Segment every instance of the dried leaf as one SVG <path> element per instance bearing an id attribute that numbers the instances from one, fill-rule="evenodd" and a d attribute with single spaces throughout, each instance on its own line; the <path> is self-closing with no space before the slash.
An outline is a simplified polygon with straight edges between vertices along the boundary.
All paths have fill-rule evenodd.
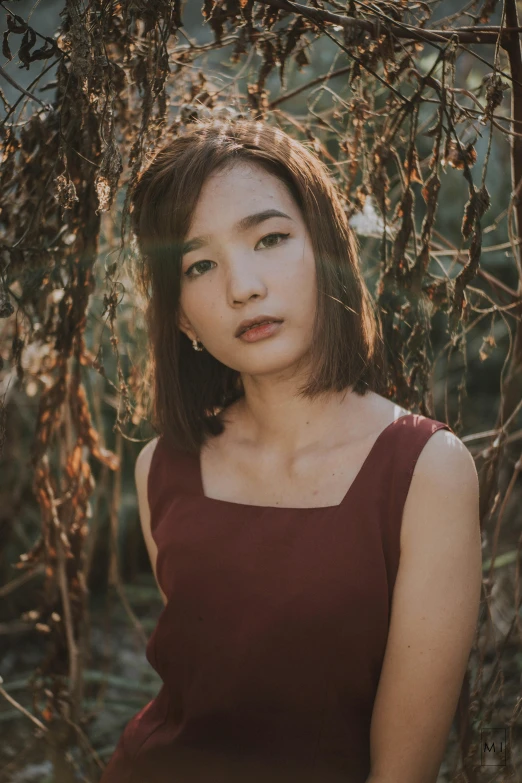
<path id="1" fill-rule="evenodd" d="M 5 31 L 4 30 L 3 39 L 2 52 L 4 57 L 11 61 L 12 58 L 12 54 L 9 47 L 9 42 L 8 42 L 10 31 L 9 30 Z"/>
<path id="2" fill-rule="evenodd" d="M 26 69 L 29 69 L 31 60 L 31 50 L 36 41 L 36 33 L 32 28 L 28 28 L 24 34 L 22 39 L 22 43 L 18 52 L 19 57 Z"/>
<path id="3" fill-rule="evenodd" d="M 30 61 L 43 60 L 48 59 L 59 52 L 58 48 L 55 41 L 52 38 L 46 37 L 46 41 L 44 47 L 39 48 L 34 50 L 30 55 Z"/>
<path id="4" fill-rule="evenodd" d="M 448 149 L 445 156 L 442 160 L 443 167 L 447 164 L 458 170 L 463 170 L 466 166 L 471 167 L 474 165 L 477 159 L 477 154 L 473 143 L 470 143 L 464 147 L 458 147 L 455 141 L 449 141 Z"/>
<path id="5" fill-rule="evenodd" d="M 423 181 L 420 169 L 418 154 L 417 150 L 414 146 L 411 152 L 412 158 L 412 165 L 411 172 L 409 172 L 409 157 L 407 154 L 404 164 L 404 168 L 407 174 L 409 173 L 410 182 L 417 182 L 423 184 Z"/>
<path id="6" fill-rule="evenodd" d="M 485 361 L 491 354 L 496 344 L 495 340 L 493 335 L 489 335 L 485 337 L 484 336 L 481 348 L 479 350 L 479 357 L 481 361 Z"/>
<path id="7" fill-rule="evenodd" d="M 9 31 L 15 33 L 24 33 L 28 29 L 28 25 L 20 16 L 8 14 L 6 20 Z"/>
<path id="8" fill-rule="evenodd" d="M 74 202 L 79 200 L 77 195 L 75 186 L 71 179 L 65 174 L 60 174 L 55 178 L 56 188 L 56 197 L 61 206 L 65 209 L 72 209 Z"/>

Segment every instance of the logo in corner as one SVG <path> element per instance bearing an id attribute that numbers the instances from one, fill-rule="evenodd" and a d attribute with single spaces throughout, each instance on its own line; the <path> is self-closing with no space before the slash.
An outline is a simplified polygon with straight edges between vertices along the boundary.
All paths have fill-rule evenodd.
<path id="1" fill-rule="evenodd" d="M 507 766 L 507 728 L 502 728 L 490 727 L 481 729 L 481 766 Z"/>

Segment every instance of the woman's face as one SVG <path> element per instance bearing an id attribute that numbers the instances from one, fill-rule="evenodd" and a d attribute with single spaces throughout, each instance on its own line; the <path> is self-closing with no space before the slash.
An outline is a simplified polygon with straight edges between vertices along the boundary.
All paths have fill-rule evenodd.
<path id="1" fill-rule="evenodd" d="M 192 340 L 196 335 L 207 351 L 223 364 L 243 374 L 266 375 L 292 369 L 306 356 L 311 344 L 317 293 L 315 263 L 309 234 L 298 207 L 282 182 L 258 166 L 241 163 L 228 170 L 213 174 L 206 182 L 201 192 L 185 242 L 187 249 L 182 260 L 179 328 Z M 284 321 L 271 337 L 248 343 L 235 336 L 240 321 L 265 314 Z M 240 220 L 267 210 L 276 210 L 285 215 L 269 217 L 242 227 L 237 226 Z M 201 244 L 187 244 L 203 236 Z"/>

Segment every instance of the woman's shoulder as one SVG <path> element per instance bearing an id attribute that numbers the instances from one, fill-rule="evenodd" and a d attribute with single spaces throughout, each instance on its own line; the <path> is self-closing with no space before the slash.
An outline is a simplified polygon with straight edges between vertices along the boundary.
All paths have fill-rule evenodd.
<path id="1" fill-rule="evenodd" d="M 361 423 L 361 430 L 365 431 L 370 439 L 382 431 L 396 420 L 404 416 L 411 414 L 412 412 L 390 399 L 384 397 L 376 392 L 368 391 L 361 399 L 357 400 L 358 419 Z"/>
<path id="2" fill-rule="evenodd" d="M 146 479 L 151 463 L 153 455 L 159 440 L 161 436 L 156 436 L 145 444 L 139 452 L 135 464 L 135 477 L 137 478 Z"/>

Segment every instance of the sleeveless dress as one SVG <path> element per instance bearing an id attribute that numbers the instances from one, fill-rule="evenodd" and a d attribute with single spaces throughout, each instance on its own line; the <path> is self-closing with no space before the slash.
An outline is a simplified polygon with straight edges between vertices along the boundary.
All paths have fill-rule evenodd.
<path id="1" fill-rule="evenodd" d="M 199 456 L 169 449 L 160 437 L 154 450 L 148 480 L 152 535 L 158 547 L 157 577 L 168 600 L 146 647 L 147 660 L 163 679 L 161 690 L 126 726 L 99 783 L 364 783 L 370 772 L 370 723 L 387 640 L 394 584 L 399 563 L 401 519 L 415 464 L 427 440 L 439 429 L 453 430 L 445 423 L 408 412 L 381 431 L 340 505 L 310 508 L 261 507 L 204 497 Z"/>

